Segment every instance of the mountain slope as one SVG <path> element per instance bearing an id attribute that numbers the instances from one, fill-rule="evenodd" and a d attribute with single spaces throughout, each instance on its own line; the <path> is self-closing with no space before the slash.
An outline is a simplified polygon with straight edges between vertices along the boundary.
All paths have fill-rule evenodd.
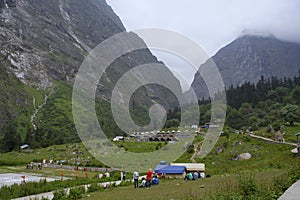
<path id="1" fill-rule="evenodd" d="M 257 83 L 261 76 L 265 78 L 269 78 L 276 75 L 278 78 L 289 77 L 295 77 L 300 69 L 300 45 L 294 43 L 281 41 L 272 36 L 243 35 L 232 42 L 217 52 L 212 58 L 218 67 L 226 87 L 234 86 L 243 84 L 244 82 Z M 208 97 L 207 89 L 203 80 L 199 74 L 196 74 L 193 81 L 192 86 L 195 90 L 199 98 L 204 97 Z M 206 63 L 200 68 L 208 64 Z"/>
<path id="2" fill-rule="evenodd" d="M 48 86 L 52 80 L 67 80 L 73 77 L 87 52 L 89 50 L 109 36 L 125 30 L 120 21 L 110 8 L 104 1 L 89 0 L 84 3 L 81 1 L 36 0 L 28 1 L 17 1 L 17 8 L 4 9 L 1 15 L 1 21 L 0 40 L 2 41 L 1 48 L 1 53 L 11 61 L 11 67 L 17 77 L 27 84 L 44 88 Z"/>
<path id="3" fill-rule="evenodd" d="M 26 116 L 28 123 L 33 111 L 33 98 L 38 99 L 32 93 L 37 94 L 43 100 L 43 93 L 52 92 L 48 100 L 56 109 L 47 104 L 39 112 L 35 120 L 38 126 L 51 130 L 66 130 L 73 122 L 69 107 L 71 103 L 71 90 L 74 79 L 79 68 L 86 55 L 101 42 L 113 35 L 126 30 L 119 18 L 107 4 L 104 0 L 19 0 L 17 1 L 0 1 L 0 66 L 4 76 L 11 75 L 7 78 L 8 82 L 13 79 L 23 87 L 37 90 L 33 92 L 23 91 L 27 102 L 21 105 L 29 111 Z M 131 42 L 142 43 L 145 48 L 127 54 L 120 57 L 110 66 L 108 71 L 98 84 L 97 97 L 106 101 L 106 107 L 111 97 L 111 92 L 118 79 L 125 73 L 136 66 L 147 63 L 159 63 L 147 48 L 145 43 L 134 33 L 128 33 Z M 148 85 L 139 89 L 134 96 L 135 103 L 148 106 L 156 102 L 169 106 L 175 105 L 177 101 L 167 89 L 154 85 Z M 5 103 L 1 104 L 0 121 L 0 130 L 10 120 L 16 120 L 22 113 L 16 106 L 19 98 L 7 101 L 5 96 L 18 97 L 19 95 L 15 89 L 0 88 L 1 95 L 0 100 Z M 53 123 L 57 119 L 69 119 L 65 122 L 59 122 Z M 50 126 L 66 126 L 65 128 L 59 129 Z M 58 105 L 55 101 L 63 103 L 66 107 Z M 60 98 L 57 92 L 64 95 Z M 19 134 L 26 134 L 26 130 Z M 174 78 L 179 87 L 179 82 Z M 63 99 L 67 94 L 68 98 Z"/>

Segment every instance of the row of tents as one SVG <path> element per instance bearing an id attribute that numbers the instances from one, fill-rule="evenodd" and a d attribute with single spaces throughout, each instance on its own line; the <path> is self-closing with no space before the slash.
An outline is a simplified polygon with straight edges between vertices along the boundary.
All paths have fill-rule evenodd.
<path id="1" fill-rule="evenodd" d="M 205 164 L 203 163 L 170 163 L 170 165 L 166 164 L 165 160 L 164 162 L 163 160 L 161 163 L 156 166 L 155 170 L 154 170 L 156 174 L 162 175 L 167 178 L 181 178 L 185 176 L 185 175 L 188 171 L 193 172 L 205 172 Z"/>

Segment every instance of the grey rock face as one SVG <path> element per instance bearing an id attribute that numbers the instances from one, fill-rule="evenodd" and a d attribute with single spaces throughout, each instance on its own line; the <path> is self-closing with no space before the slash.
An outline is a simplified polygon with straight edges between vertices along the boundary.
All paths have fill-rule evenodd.
<path id="1" fill-rule="evenodd" d="M 126 30 L 119 18 L 107 4 L 105 0 L 20 0 L 16 1 L 10 0 L 0 0 L 0 59 L 0 65 L 5 66 L 6 73 L 12 73 L 20 80 L 24 83 L 35 88 L 44 89 L 52 86 L 55 81 L 64 81 L 72 84 L 82 62 L 91 49 L 95 47 L 100 43 L 111 36 Z M 111 99 L 111 91 L 118 78 L 124 73 L 136 66 L 147 63 L 159 63 L 145 45 L 145 49 L 135 51 L 121 57 L 114 62 L 106 74 L 98 85 L 98 97 L 107 100 Z M 165 88 L 158 86 L 144 86 L 137 93 L 137 102 L 150 104 L 154 101 L 157 102 L 161 101 L 166 105 L 172 105 L 176 104 L 176 100 Z M 132 34 L 132 42 L 143 42 L 137 35 Z M 0 119 L 10 118 L 8 115 L 1 118 Z M 179 87 L 179 81 L 177 81 Z"/>
<path id="2" fill-rule="evenodd" d="M 106 39 L 115 34 L 125 31 L 125 29 L 117 15 L 113 11 L 103 0 L 18 0 L 15 8 L 4 8 L 0 16 L 0 40 L 1 41 L 0 53 L 11 62 L 11 69 L 18 78 L 27 85 L 31 85 L 40 88 L 46 88 L 50 86 L 54 80 L 59 80 L 72 82 L 84 58 L 91 49 Z M 112 67 L 112 74 L 108 74 L 103 80 L 105 82 L 115 82 L 112 79 L 120 77 L 121 73 L 125 72 L 137 65 L 148 63 L 158 63 L 157 59 L 150 53 L 145 44 L 145 50 L 134 52 L 117 60 Z M 111 98 L 109 92 L 111 88 L 102 88 L 100 83 L 99 91 L 107 91 L 99 97 L 107 99 Z M 152 91 L 160 92 L 161 95 L 167 91 L 158 87 L 148 87 Z M 141 39 L 137 35 L 133 34 L 133 41 L 141 42 Z M 0 2 L 9 4 L 7 0 Z"/>
<path id="3" fill-rule="evenodd" d="M 274 76 L 281 78 L 286 77 L 294 77 L 300 69 L 300 45 L 294 43 L 281 41 L 273 37 L 266 37 L 249 35 L 245 35 L 238 38 L 223 48 L 212 57 L 214 61 L 219 69 L 225 85 L 228 89 L 232 84 L 233 86 L 240 85 L 246 82 L 257 83 L 263 75 L 265 79 Z M 196 74 L 193 81 L 192 86 L 195 90 L 199 98 L 204 97 L 208 97 L 208 92 L 205 84 L 200 74 Z"/>
<path id="4" fill-rule="evenodd" d="M 5 8 L 0 16 L 1 21 L 0 36 L 1 46 L 0 53 L 10 60 L 12 69 L 18 78 L 27 84 L 42 88 L 48 87 L 52 80 L 68 80 L 73 78 L 83 59 L 89 50 L 108 37 L 112 35 L 125 30 L 121 22 L 108 5 L 104 1 L 88 0 L 83 3 L 79 0 L 21 0 L 16 2 L 16 9 Z"/>
<path id="5" fill-rule="evenodd" d="M 16 3 L 15 0 L 0 0 L 0 9 L 6 8 L 5 7 L 7 4 L 7 7 L 12 8 L 12 7 L 16 7 Z M 0 11 L 1 13 L 1 9 Z"/>

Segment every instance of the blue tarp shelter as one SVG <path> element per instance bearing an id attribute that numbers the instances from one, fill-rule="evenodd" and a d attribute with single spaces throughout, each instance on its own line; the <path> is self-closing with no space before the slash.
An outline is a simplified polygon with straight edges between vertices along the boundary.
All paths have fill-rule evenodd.
<path id="1" fill-rule="evenodd" d="M 182 175 L 186 170 L 186 167 L 184 166 L 175 166 L 165 165 L 161 166 L 163 165 L 159 165 L 154 169 L 155 173 L 162 174 L 178 174 Z"/>

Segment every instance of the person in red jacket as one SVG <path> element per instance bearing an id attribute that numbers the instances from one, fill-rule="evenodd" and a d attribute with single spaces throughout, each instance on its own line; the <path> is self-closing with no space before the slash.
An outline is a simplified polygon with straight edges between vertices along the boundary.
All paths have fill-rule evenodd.
<path id="1" fill-rule="evenodd" d="M 152 187 L 151 186 L 151 182 L 153 174 L 152 170 L 150 167 L 148 171 L 146 174 L 146 188 Z"/>

